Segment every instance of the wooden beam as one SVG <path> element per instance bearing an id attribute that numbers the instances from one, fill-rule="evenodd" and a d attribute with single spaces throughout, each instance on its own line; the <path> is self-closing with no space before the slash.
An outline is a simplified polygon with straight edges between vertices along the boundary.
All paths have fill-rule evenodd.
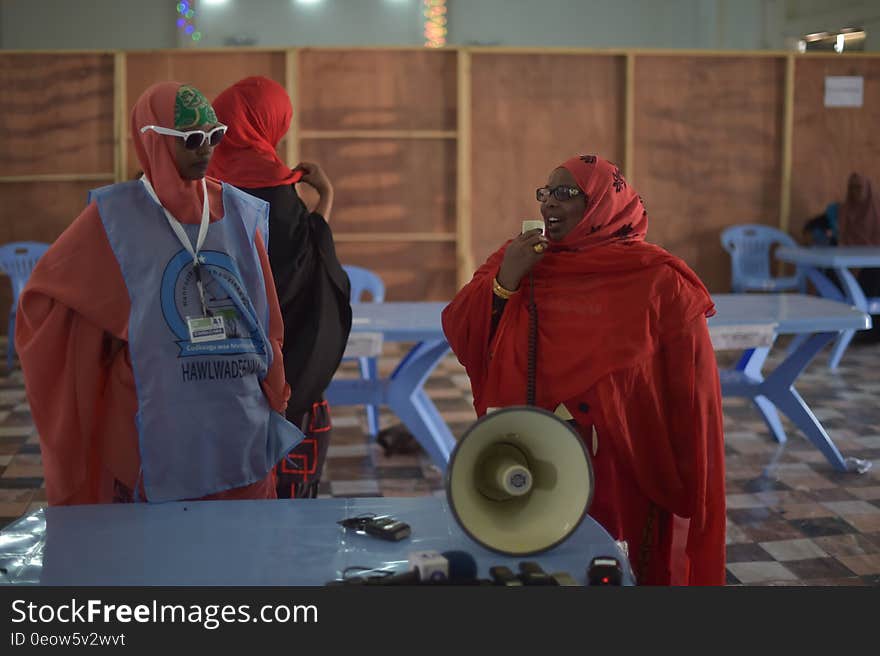
<path id="1" fill-rule="evenodd" d="M 793 131 L 795 77 L 795 57 L 792 53 L 786 57 L 784 101 L 783 117 L 781 177 L 779 227 L 784 232 L 789 232 L 791 191 Z"/>
<path id="2" fill-rule="evenodd" d="M 322 139 L 327 140 L 360 139 L 457 139 L 457 131 L 441 130 L 304 130 L 300 132 L 300 139 Z"/>
<path id="3" fill-rule="evenodd" d="M 583 48 L 561 47 L 512 47 L 472 46 L 467 49 L 472 54 L 546 55 L 569 55 L 582 56 L 587 55 L 610 56 L 643 55 L 661 57 L 718 57 L 739 58 L 762 57 L 776 58 L 794 53 L 784 50 L 723 50 L 655 48 Z M 879 52 L 847 52 L 840 54 L 823 52 L 798 54 L 796 56 L 848 57 L 880 57 Z"/>
<path id="4" fill-rule="evenodd" d="M 626 58 L 626 67 L 624 101 L 625 112 L 624 121 L 624 174 L 631 184 L 635 182 L 634 177 L 635 162 L 634 157 L 634 127 L 635 105 L 635 57 L 634 53 L 627 53 Z"/>
<path id="5" fill-rule="evenodd" d="M 532 55 L 536 54 L 565 55 L 629 55 L 716 57 L 782 57 L 794 54 L 798 57 L 825 57 L 838 59 L 853 58 L 880 58 L 880 52 L 848 51 L 843 53 L 819 52 L 793 53 L 787 50 L 720 50 L 653 48 L 582 48 L 560 47 L 507 47 L 483 46 L 428 48 L 420 46 L 323 46 L 321 47 L 303 48 L 298 50 L 329 52 L 335 51 L 396 52 L 406 51 L 419 52 L 460 52 L 466 50 L 471 54 L 515 54 Z M 154 49 L 126 50 L 129 54 L 184 55 L 243 53 L 260 53 L 283 54 L 285 49 L 254 46 L 235 46 L 237 47 Z M 79 55 L 116 54 L 115 50 L 79 49 L 35 49 L 31 50 L 3 50 L 3 56 L 53 55 Z"/>
<path id="6" fill-rule="evenodd" d="M 474 260 L 472 244 L 471 169 L 471 57 L 469 49 L 462 49 L 457 52 L 457 136 L 456 195 L 456 247 L 457 263 L 456 268 L 458 288 L 462 288 L 474 273 Z"/>
<path id="7" fill-rule="evenodd" d="M 388 242 L 402 243 L 423 242 L 456 242 L 457 235 L 454 233 L 438 233 L 416 232 L 409 233 L 401 232 L 380 232 L 346 233 L 334 232 L 334 242 L 358 242 L 365 243 Z"/>
<path id="8" fill-rule="evenodd" d="M 127 65 L 125 52 L 114 52 L 114 182 L 123 182 L 127 177 L 127 162 L 129 134 L 127 103 Z"/>
<path id="9" fill-rule="evenodd" d="M 0 176 L 0 183 L 64 182 L 106 181 L 112 181 L 116 180 L 116 171 L 112 172 L 87 173 L 37 174 L 33 174 L 6 176 Z"/>
<path id="10" fill-rule="evenodd" d="M 301 138 L 299 117 L 301 108 L 299 102 L 300 97 L 299 90 L 299 49 L 294 48 L 286 50 L 285 56 L 285 88 L 293 106 L 293 114 L 286 138 L 285 158 L 288 166 L 293 167 L 299 163 L 300 143 Z"/>

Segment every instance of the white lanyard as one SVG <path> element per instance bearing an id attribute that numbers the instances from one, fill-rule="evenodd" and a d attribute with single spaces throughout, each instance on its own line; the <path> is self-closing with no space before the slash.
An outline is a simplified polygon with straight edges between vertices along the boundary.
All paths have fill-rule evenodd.
<path id="1" fill-rule="evenodd" d="M 204 243 L 208 231 L 210 214 L 209 202 L 206 183 L 204 178 L 201 179 L 203 192 L 203 206 L 200 226 L 196 243 L 194 250 L 188 236 L 180 223 L 162 204 L 149 180 L 143 175 L 140 180 L 153 200 L 161 207 L 170 226 L 182 245 L 193 257 L 193 267 L 204 317 L 209 315 L 205 299 L 198 256 L 200 250 Z"/>

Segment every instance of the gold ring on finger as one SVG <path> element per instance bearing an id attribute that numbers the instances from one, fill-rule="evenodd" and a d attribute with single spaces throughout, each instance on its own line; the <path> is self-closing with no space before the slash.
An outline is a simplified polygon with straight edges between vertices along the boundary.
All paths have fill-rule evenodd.
<path id="1" fill-rule="evenodd" d="M 545 250 L 545 246 L 544 244 L 540 242 L 532 246 L 535 253 L 540 254 L 544 252 Z"/>

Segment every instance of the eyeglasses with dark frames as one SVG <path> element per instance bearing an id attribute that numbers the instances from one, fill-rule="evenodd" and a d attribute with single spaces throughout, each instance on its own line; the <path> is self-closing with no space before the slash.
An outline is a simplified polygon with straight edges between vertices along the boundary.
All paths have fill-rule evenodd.
<path id="1" fill-rule="evenodd" d="M 583 193 L 579 188 L 568 185 L 562 185 L 551 188 L 546 186 L 536 189 L 536 200 L 542 203 L 548 201 L 552 195 L 557 201 L 566 201 L 579 195 L 583 195 Z"/>

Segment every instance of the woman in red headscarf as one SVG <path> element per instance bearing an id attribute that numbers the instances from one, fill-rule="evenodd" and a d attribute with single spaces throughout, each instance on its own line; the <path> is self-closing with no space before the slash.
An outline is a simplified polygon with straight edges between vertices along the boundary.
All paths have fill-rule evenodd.
<path id="1" fill-rule="evenodd" d="M 721 399 L 717 366 L 705 319 L 715 308 L 702 282 L 680 259 L 645 241 L 648 219 L 642 200 L 613 165 L 597 156 L 573 157 L 551 172 L 547 185 L 537 190 L 545 227 L 516 236 L 493 254 L 443 312 L 443 326 L 450 345 L 470 376 L 477 413 L 482 416 L 487 409 L 527 403 L 570 414 L 592 455 L 596 489 L 589 513 L 616 538 L 626 541 L 635 575 L 641 584 L 723 584 L 725 580 L 725 491 Z M 534 359 L 534 375 L 529 375 L 530 351 Z"/>
<path id="2" fill-rule="evenodd" d="M 213 103 L 220 121 L 231 126 L 215 153 L 209 171 L 211 175 L 268 202 L 270 206 L 268 252 L 284 322 L 284 369 L 292 390 L 286 417 L 306 433 L 306 439 L 281 461 L 276 470 L 278 497 L 316 498 L 331 433 L 329 406 L 322 396 L 341 360 L 351 327 L 350 283 L 337 258 L 331 229 L 328 224 L 333 200 L 333 188 L 322 168 L 314 163 L 302 162 L 292 169 L 277 156 L 276 146 L 287 133 L 292 117 L 292 105 L 285 89 L 273 80 L 258 76 L 243 79 L 221 93 Z M 308 210 L 296 191 L 296 182 L 304 182 L 316 189 L 320 197 L 314 212 Z"/>
<path id="3" fill-rule="evenodd" d="M 267 255 L 257 226 L 267 207 L 204 176 L 214 147 L 224 130 L 204 96 L 191 86 L 167 81 L 148 88 L 138 100 L 131 114 L 131 135 L 145 178 L 96 190 L 92 201 L 40 260 L 22 294 L 17 314 L 16 340 L 32 414 L 40 437 L 48 500 L 51 505 L 84 504 L 183 498 L 275 498 L 267 425 L 269 412 L 283 413 L 289 393 L 281 360 L 282 322 Z M 183 357 L 184 348 L 198 354 L 202 345 L 185 333 L 190 314 L 181 312 L 181 298 L 186 298 L 193 314 L 212 314 L 209 306 L 222 295 L 211 260 L 227 265 L 228 279 L 247 277 L 256 282 L 238 296 L 263 311 L 253 313 L 251 339 L 237 334 L 234 341 L 241 353 L 225 361 L 220 356 Z M 237 433 L 217 425 L 211 405 L 237 384 L 250 386 L 236 397 L 243 404 L 230 410 L 234 425 L 246 429 Z M 199 304 L 194 285 L 195 259 L 181 244 L 186 237 L 202 265 L 205 287 L 215 286 Z M 168 448 L 163 430 L 150 434 L 149 426 L 168 421 L 192 428 Z M 223 316 L 230 321 L 209 345 L 227 345 L 240 318 L 235 307 L 225 307 Z M 182 404 L 155 404 L 168 380 L 178 387 Z M 222 253 L 224 237 L 236 234 L 238 242 Z M 157 303 L 161 292 L 163 304 L 158 312 L 139 311 Z M 206 242 L 201 250 L 194 236 L 204 228 Z M 166 261 L 160 243 L 179 256 Z M 168 277 L 175 264 L 180 276 Z"/>

